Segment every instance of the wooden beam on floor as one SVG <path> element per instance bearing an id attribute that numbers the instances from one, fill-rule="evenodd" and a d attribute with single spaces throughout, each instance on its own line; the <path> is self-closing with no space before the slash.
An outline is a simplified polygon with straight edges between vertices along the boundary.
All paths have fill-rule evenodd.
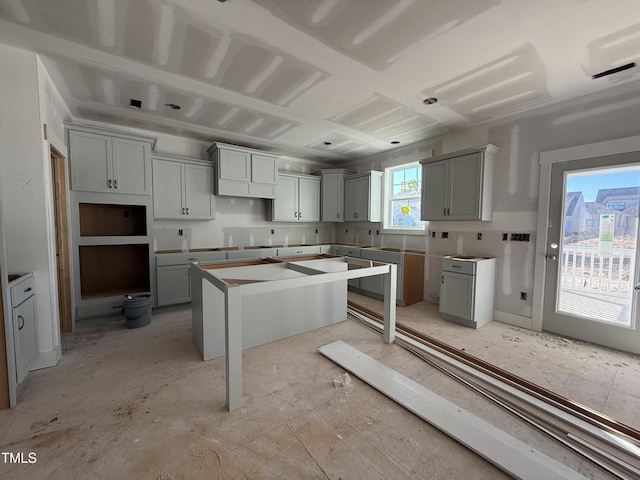
<path id="1" fill-rule="evenodd" d="M 319 348 L 320 353 L 358 377 L 410 411 L 456 440 L 515 478 L 526 480 L 550 480 L 587 479 L 584 476 L 470 413 L 356 349 L 341 341 L 337 341 Z"/>

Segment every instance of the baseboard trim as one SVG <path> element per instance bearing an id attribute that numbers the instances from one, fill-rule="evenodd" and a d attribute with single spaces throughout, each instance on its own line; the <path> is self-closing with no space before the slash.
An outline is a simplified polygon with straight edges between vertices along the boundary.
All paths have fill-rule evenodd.
<path id="1" fill-rule="evenodd" d="M 61 347 L 59 344 L 55 349 L 50 351 L 40 352 L 37 359 L 34 363 L 30 370 L 30 371 L 53 367 L 57 365 L 61 357 Z"/>
<path id="2" fill-rule="evenodd" d="M 513 314 L 496 310 L 494 313 L 494 320 L 511 325 L 527 329 L 532 330 L 532 318 Z"/>

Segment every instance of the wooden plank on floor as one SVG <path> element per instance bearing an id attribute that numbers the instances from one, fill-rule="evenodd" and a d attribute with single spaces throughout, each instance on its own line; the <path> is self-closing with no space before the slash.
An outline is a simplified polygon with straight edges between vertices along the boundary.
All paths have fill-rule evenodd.
<path id="1" fill-rule="evenodd" d="M 320 353 L 352 373 L 427 422 L 431 424 L 495 465 L 516 478 L 536 480 L 586 479 L 582 475 L 461 408 L 340 340 L 319 348 Z"/>

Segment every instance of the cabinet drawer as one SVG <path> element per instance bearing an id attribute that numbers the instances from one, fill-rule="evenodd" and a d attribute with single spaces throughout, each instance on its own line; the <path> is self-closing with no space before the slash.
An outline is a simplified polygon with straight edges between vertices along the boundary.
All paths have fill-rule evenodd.
<path id="1" fill-rule="evenodd" d="M 357 257 L 358 259 L 361 255 L 360 248 L 343 247 L 339 247 L 338 250 L 338 255 L 343 256 Z"/>
<path id="2" fill-rule="evenodd" d="M 361 249 L 361 258 L 362 258 L 389 263 L 402 264 L 404 255 L 399 252 L 384 251 L 369 249 Z"/>
<path id="3" fill-rule="evenodd" d="M 29 275 L 22 279 L 16 284 L 10 287 L 11 302 L 12 306 L 16 306 L 20 304 L 30 296 L 35 294 L 35 279 L 33 275 Z"/>
<path id="4" fill-rule="evenodd" d="M 476 261 L 468 261 L 460 260 L 449 258 L 443 258 L 442 265 L 442 270 L 452 272 L 467 274 L 474 274 L 476 270 Z"/>
<path id="5" fill-rule="evenodd" d="M 277 257 L 283 257 L 301 255 L 311 255 L 320 254 L 320 246 L 300 246 L 298 247 L 292 247 L 278 248 L 277 253 Z"/>

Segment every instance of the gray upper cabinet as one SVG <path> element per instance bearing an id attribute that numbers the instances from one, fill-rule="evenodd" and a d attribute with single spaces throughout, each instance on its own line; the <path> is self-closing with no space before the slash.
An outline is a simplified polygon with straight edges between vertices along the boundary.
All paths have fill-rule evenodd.
<path id="1" fill-rule="evenodd" d="M 422 194 L 421 215 L 422 220 L 475 220 L 490 221 L 492 216 L 492 198 L 493 164 L 495 154 L 499 151 L 499 147 L 489 144 L 484 146 L 467 150 L 438 156 L 421 161 L 422 167 L 422 180 L 423 190 Z"/>
<path id="2" fill-rule="evenodd" d="M 342 169 L 324 169 L 319 171 L 321 178 L 321 221 L 326 222 L 344 222 L 344 184 L 345 176 L 355 172 Z"/>
<path id="3" fill-rule="evenodd" d="M 320 191 L 321 179 L 316 176 L 293 174 L 279 174 L 277 183 L 278 197 L 272 201 L 271 216 L 271 220 L 276 221 L 309 222 L 320 222 Z"/>
<path id="4" fill-rule="evenodd" d="M 213 165 L 209 162 L 173 156 L 153 154 L 153 210 L 155 219 L 175 219 L 208 220 L 214 218 L 213 178 L 214 174 Z"/>
<path id="5" fill-rule="evenodd" d="M 274 199 L 277 195 L 277 163 L 278 155 L 242 147 L 220 143 L 216 143 L 207 150 L 215 165 L 214 187 L 216 195 Z"/>
<path id="6" fill-rule="evenodd" d="M 374 171 L 352 175 L 346 178 L 344 184 L 345 198 L 344 203 L 345 215 L 345 221 L 357 221 L 380 222 L 381 216 L 382 172 Z"/>
<path id="7" fill-rule="evenodd" d="M 67 124 L 70 161 L 71 188 L 76 191 L 103 193 L 109 193 L 151 195 L 151 151 L 155 138 L 123 134 L 116 132 L 78 125 Z"/>

